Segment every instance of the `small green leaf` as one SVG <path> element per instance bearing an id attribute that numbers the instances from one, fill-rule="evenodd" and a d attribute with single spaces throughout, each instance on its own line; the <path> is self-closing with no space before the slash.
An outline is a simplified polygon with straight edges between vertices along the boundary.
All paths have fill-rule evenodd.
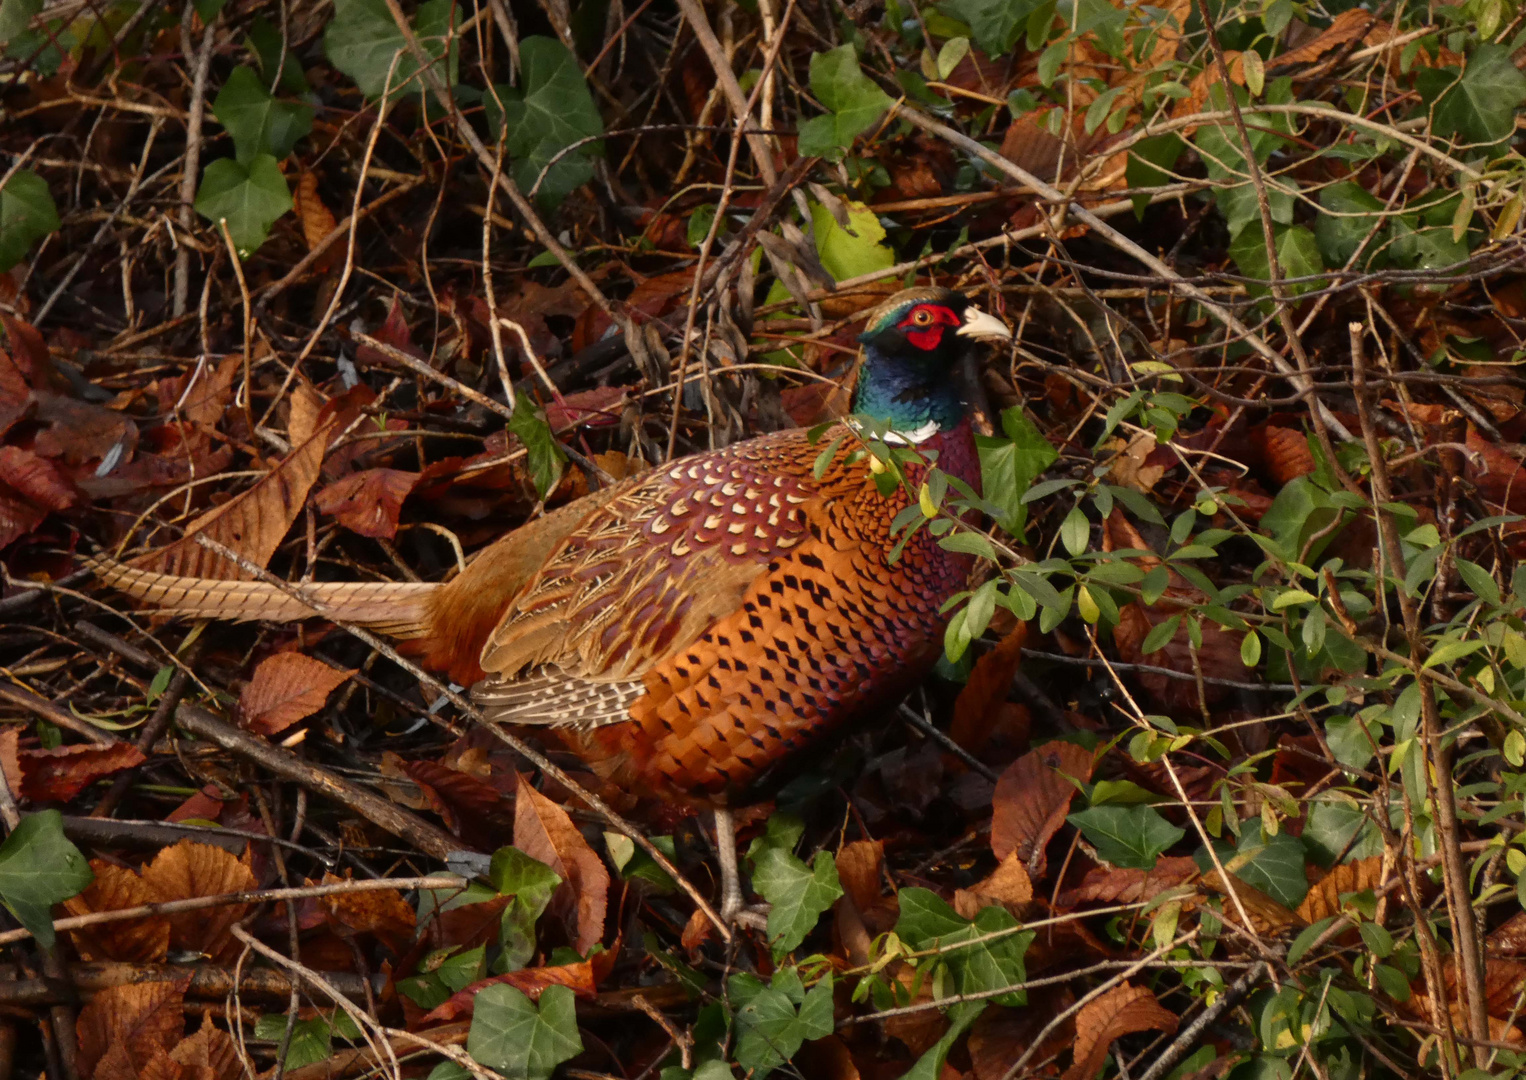
<path id="1" fill-rule="evenodd" d="M 1158 856 L 1185 836 L 1185 831 L 1172 825 L 1152 807 L 1137 806 L 1133 807 L 1108 805 L 1094 807 L 1070 814 L 1067 820 L 1079 829 L 1088 841 L 1093 844 L 1101 858 L 1121 868 L 1148 869 L 1153 867 Z"/>
<path id="2" fill-rule="evenodd" d="M 557 1065 L 577 1055 L 584 1049 L 576 1023 L 573 990 L 561 985 L 548 986 L 541 994 L 538 1006 L 518 989 L 498 982 L 485 988 L 475 996 L 473 1016 L 467 1042 L 467 1050 L 475 1060 L 494 1069 L 508 1080 L 549 1080 Z"/>
<path id="3" fill-rule="evenodd" d="M 0 189 L 0 273 L 7 271 L 20 262 L 34 243 L 60 227 L 60 220 L 46 182 L 33 170 L 23 169 L 13 174 Z"/>
<path id="4" fill-rule="evenodd" d="M 973 36 L 980 49 L 994 60 L 1009 53 L 1027 28 L 1030 17 L 1045 6 L 1041 0 L 951 0 L 945 6 L 949 12 L 969 25 Z"/>
<path id="5" fill-rule="evenodd" d="M 806 1040 L 824 1037 L 832 1032 L 832 981 L 829 975 L 809 991 L 805 991 L 794 967 L 777 971 L 769 985 L 750 974 L 733 975 L 727 984 L 731 1001 L 737 1008 L 735 1019 L 736 1040 L 734 1052 L 736 1063 L 760 1078 L 792 1059 Z"/>
<path id="6" fill-rule="evenodd" d="M 864 204 L 845 200 L 850 228 L 844 229 L 823 205 L 810 203 L 814 244 L 823 267 L 834 279 L 839 280 L 870 274 L 889 268 L 895 261 L 894 251 L 884 243 L 887 234 L 874 211 Z"/>
<path id="7" fill-rule="evenodd" d="M 892 103 L 890 97 L 862 72 L 853 46 L 849 44 L 826 52 L 813 54 L 810 64 L 810 83 L 813 94 L 829 112 L 826 116 L 816 117 L 800 125 L 797 131 L 800 155 L 836 158 L 863 132 L 876 123 Z"/>
<path id="8" fill-rule="evenodd" d="M 536 188 L 537 199 L 549 208 L 558 205 L 566 195 L 592 178 L 595 161 L 603 150 L 600 142 L 579 142 L 604 134 L 603 122 L 589 90 L 579 60 L 559 41 L 551 37 L 529 36 L 520 43 L 521 75 L 519 86 L 495 85 L 484 103 L 490 130 L 504 133 L 506 150 L 513 163 L 513 178 L 525 193 Z"/>
<path id="9" fill-rule="evenodd" d="M 561 480 L 567 455 L 555 438 L 543 412 L 524 392 L 519 392 L 508 428 L 527 449 L 530 472 L 538 496 L 544 500 Z"/>
<path id="10" fill-rule="evenodd" d="M 281 173 L 276 159 L 268 154 L 257 154 L 246 165 L 228 157 L 215 160 L 206 167 L 194 204 L 197 211 L 214 222 L 226 219 L 230 236 L 241 257 L 246 258 L 264 243 L 274 222 L 293 207 L 293 201 L 285 178 Z"/>
<path id="11" fill-rule="evenodd" d="M 1487 642 L 1477 639 L 1471 640 L 1446 640 L 1428 656 L 1422 668 L 1427 669 L 1443 664 L 1450 663 L 1467 656 L 1484 647 Z"/>
<path id="12" fill-rule="evenodd" d="M 1441 137 L 1459 136 L 1467 142 L 1493 144 L 1508 138 L 1515 131 L 1515 111 L 1526 99 L 1526 77 L 1512 63 L 1509 47 L 1486 43 L 1474 51 L 1459 78 L 1455 68 L 1427 68 L 1417 72 L 1415 82 L 1425 103 L 1430 106 L 1436 134 Z"/>
<path id="13" fill-rule="evenodd" d="M 1081 556 L 1086 550 L 1090 535 L 1090 525 L 1083 510 L 1078 506 L 1072 509 L 1060 526 L 1060 538 L 1066 550 L 1073 556 Z"/>
<path id="14" fill-rule="evenodd" d="M 327 1059 L 332 1053 L 332 1030 L 328 1021 L 321 1016 L 299 1021 L 294 1024 L 284 1063 L 285 1070 L 298 1069 Z M 267 1014 L 255 1021 L 254 1033 L 256 1038 L 279 1044 L 285 1036 L 288 1020 L 285 1014 Z"/>
<path id="15" fill-rule="evenodd" d="M 0 47 L 23 34 L 29 29 L 31 19 L 41 12 L 43 7 L 43 0 L 0 0 Z"/>
<path id="16" fill-rule="evenodd" d="M 1260 636 L 1253 630 L 1246 634 L 1242 640 L 1240 652 L 1243 665 L 1248 668 L 1254 668 L 1259 664 L 1262 654 L 1262 644 Z"/>
<path id="17" fill-rule="evenodd" d="M 809 867 L 792 852 L 799 835 L 785 815 L 773 815 L 783 823 L 776 830 L 771 819 L 769 832 L 749 849 L 748 855 L 753 864 L 752 882 L 757 891 L 772 905 L 769 914 L 767 932 L 776 956 L 782 956 L 798 947 L 815 927 L 823 913 L 843 894 L 832 853 L 824 851 L 817 852 Z"/>
<path id="18" fill-rule="evenodd" d="M 234 141 L 237 161 L 246 165 L 257 155 L 268 154 L 279 160 L 289 155 L 298 141 L 310 132 L 314 110 L 306 104 L 282 101 L 273 97 L 260 77 L 250 67 L 239 67 L 234 70 L 213 103 L 213 113 Z"/>
<path id="19" fill-rule="evenodd" d="M 84 856 L 65 836 L 60 812 L 48 810 L 26 816 L 0 847 L 0 901 L 43 947 L 51 949 L 55 940 L 51 914 L 52 906 L 78 894 L 92 882 L 93 874 Z"/>
<path id="20" fill-rule="evenodd" d="M 334 15 L 324 35 L 324 51 L 335 67 L 355 81 L 367 98 L 378 98 L 390 84 L 392 95 L 421 91 L 420 81 L 413 78 L 420 69 L 384 0 L 334 0 Z M 444 56 L 446 39 L 460 19 L 459 9 L 453 0 L 424 0 L 415 15 L 413 30 L 426 54 L 436 60 Z M 449 63 L 439 73 L 448 86 L 456 84 L 459 47 L 453 43 Z"/>

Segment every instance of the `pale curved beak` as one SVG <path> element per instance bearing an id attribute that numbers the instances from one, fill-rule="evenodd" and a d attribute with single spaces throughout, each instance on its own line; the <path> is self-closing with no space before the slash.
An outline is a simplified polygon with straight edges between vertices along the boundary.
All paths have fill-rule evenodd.
<path id="1" fill-rule="evenodd" d="M 1010 340 L 1013 332 L 1002 320 L 974 306 L 969 306 L 965 311 L 963 324 L 956 333 L 961 336 L 977 339 L 992 340 Z"/>

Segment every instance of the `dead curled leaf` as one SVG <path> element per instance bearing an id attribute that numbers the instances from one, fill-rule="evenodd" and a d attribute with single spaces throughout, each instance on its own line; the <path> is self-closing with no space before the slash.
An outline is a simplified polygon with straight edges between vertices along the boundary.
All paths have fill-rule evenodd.
<path id="1" fill-rule="evenodd" d="M 567 923 L 577 951 L 584 955 L 603 938 L 610 875 L 603 862 L 582 836 L 564 809 L 531 786 L 521 774 L 517 788 L 513 842 L 520 850 L 551 867 L 564 880 L 553 898 L 552 907 Z"/>
<path id="2" fill-rule="evenodd" d="M 369 890 L 365 891 L 333 893 L 319 898 L 319 902 L 334 924 L 354 933 L 370 933 L 378 937 L 398 956 L 402 956 L 412 942 L 416 927 L 415 913 L 398 890 Z M 325 873 L 322 883 L 326 885 L 341 883 L 349 879 Z"/>
<path id="3" fill-rule="evenodd" d="M 81 1074 L 87 1076 L 133 1077 L 158 1054 L 167 1051 L 181 1040 L 184 1028 L 182 1009 L 183 993 L 190 980 L 188 976 L 179 981 L 142 982 L 110 987 L 98 992 L 80 1012 L 77 1023 L 78 1061 Z M 107 1063 L 108 1055 L 116 1059 L 115 1068 L 97 1070 Z"/>
<path id="4" fill-rule="evenodd" d="M 106 745 L 76 744 L 48 749 L 29 749 L 18 752 L 23 778 L 20 792 L 33 802 L 69 802 L 95 780 L 141 764 L 147 759 L 135 745 L 120 742 Z"/>

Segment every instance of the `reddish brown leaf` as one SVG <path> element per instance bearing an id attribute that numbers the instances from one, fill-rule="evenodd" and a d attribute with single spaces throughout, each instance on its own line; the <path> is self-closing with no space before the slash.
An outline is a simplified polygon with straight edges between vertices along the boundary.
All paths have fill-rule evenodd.
<path id="1" fill-rule="evenodd" d="M 170 940 L 170 924 L 166 917 L 156 916 L 143 919 L 103 924 L 71 931 L 71 935 L 83 959 L 143 963 L 162 962 L 168 951 Z M 154 902 L 154 898 L 139 875 L 132 870 L 97 860 L 91 860 L 94 881 L 82 893 L 63 902 L 70 916 L 125 909 Z"/>
<path id="2" fill-rule="evenodd" d="M 861 1075 L 846 1044 L 837 1035 L 830 1035 L 825 1038 L 807 1041 L 792 1060 L 793 1067 L 799 1070 L 801 1075 L 817 1080 L 860 1080 Z"/>
<path id="3" fill-rule="evenodd" d="M 315 249 L 338 225 L 333 213 L 323 202 L 318 191 L 318 175 L 311 172 L 302 172 L 293 191 L 294 209 L 301 227 L 304 241 L 309 251 Z M 337 252 L 341 244 L 329 250 Z M 328 266 L 319 266 L 319 270 L 327 270 Z M 332 262 L 332 256 L 327 261 Z"/>
<path id="4" fill-rule="evenodd" d="M 1489 934 L 1487 941 L 1488 952 L 1495 955 L 1516 956 L 1526 955 L 1526 911 L 1517 913 Z"/>
<path id="5" fill-rule="evenodd" d="M 0 488 L 0 548 L 4 548 L 16 540 L 29 534 L 40 525 L 47 514 L 27 501 L 3 488 Z"/>
<path id="6" fill-rule="evenodd" d="M 64 473 L 50 461 L 31 452 L 14 446 L 2 446 L 0 450 L 0 481 L 40 508 L 49 511 L 60 511 L 75 506 L 79 497 L 78 492 Z"/>
<path id="7" fill-rule="evenodd" d="M 593 946 L 602 940 L 610 878 L 608 870 L 574 825 L 564 809 L 533 788 L 521 775 L 517 792 L 513 842 L 520 850 L 551 867 L 564 881 L 558 888 L 552 906 L 575 933 L 570 934 L 579 953 L 586 955 Z"/>
<path id="8" fill-rule="evenodd" d="M 1233 889 L 1226 887 L 1218 870 L 1214 869 L 1202 875 L 1202 884 L 1224 896 L 1224 910 L 1238 922 L 1241 906 L 1257 934 L 1279 934 L 1303 923 L 1298 915 L 1267 894 L 1230 873 Z"/>
<path id="9" fill-rule="evenodd" d="M 1000 860 L 1015 852 L 1035 877 L 1042 877 L 1046 866 L 1043 848 L 1063 823 L 1077 789 L 1066 776 L 1089 781 L 1093 766 L 1093 753 L 1073 743 L 1050 742 L 1023 756 L 1005 770 L 998 781 L 993 799 L 992 850 Z"/>
<path id="10" fill-rule="evenodd" d="M 1161 1006 L 1150 989 L 1123 984 L 1113 989 L 1081 1007 L 1076 1017 L 1076 1038 L 1073 1053 L 1073 1063 L 1063 1076 L 1063 1080 L 1089 1080 L 1101 1070 L 1113 1041 L 1125 1035 L 1148 1030 L 1155 1030 L 1171 1034 L 1177 1030 L 1178 1017 Z"/>
<path id="11" fill-rule="evenodd" d="M 630 386 L 606 386 L 564 395 L 559 403 L 554 401 L 546 405 L 546 418 L 553 431 L 559 433 L 578 426 L 597 428 L 618 425 L 629 398 Z"/>
<path id="12" fill-rule="evenodd" d="M 836 854 L 836 867 L 841 885 L 860 910 L 864 911 L 879 902 L 884 884 L 882 878 L 883 854 L 883 843 L 872 840 L 859 840 L 844 845 Z"/>
<path id="13" fill-rule="evenodd" d="M 352 932 L 374 934 L 398 956 L 402 956 L 412 942 L 416 926 L 415 913 L 397 890 L 370 890 L 333 894 L 319 898 L 319 902 L 336 924 Z M 347 880 L 327 873 L 322 880 L 325 885 Z"/>
<path id="14" fill-rule="evenodd" d="M 956 701 L 949 735 L 956 743 L 978 756 L 988 740 L 991 730 L 998 720 L 1009 689 L 1021 663 L 1021 651 L 1027 637 L 1027 624 L 1019 623 L 993 648 L 978 659 Z"/>
<path id="15" fill-rule="evenodd" d="M 1526 507 L 1526 470 L 1517 457 L 1483 436 L 1470 424 L 1467 429 L 1466 444 L 1468 449 L 1466 474 L 1484 497 L 1507 508 L 1514 513 Z"/>
<path id="16" fill-rule="evenodd" d="M 1300 476 L 1312 473 L 1315 467 L 1314 459 L 1308 445 L 1307 437 L 1302 431 L 1269 425 L 1264 425 L 1250 431 L 1250 443 L 1258 451 L 1263 467 L 1278 487 Z"/>
<path id="17" fill-rule="evenodd" d="M 336 669 L 302 654 L 289 652 L 272 655 L 258 665 L 250 682 L 241 695 L 239 705 L 247 727 L 256 733 L 269 736 L 279 733 L 322 708 L 329 694 L 352 675 L 353 671 Z"/>
<path id="18" fill-rule="evenodd" d="M 34 749 L 21 751 L 19 756 L 23 772 L 22 794 L 36 802 L 68 802 L 96 779 L 139 765 L 146 760 L 144 754 L 130 743 L 115 743 L 106 745 L 78 744 L 59 747 L 50 750 Z"/>
<path id="19" fill-rule="evenodd" d="M 1306 42 L 1275 57 L 1275 62 L 1279 67 L 1312 62 L 1331 50 L 1359 38 L 1367 32 L 1376 17 L 1370 12 L 1357 7 L 1342 12 L 1334 18 L 1330 27 Z"/>
<path id="20" fill-rule="evenodd" d="M 375 397 L 363 384 L 327 404 L 312 437 L 294 449 L 257 483 L 221 506 L 187 523 L 185 536 L 170 545 L 129 561 L 136 568 L 185 576 L 248 580 L 251 576 L 231 562 L 201 545 L 195 537 L 202 534 L 237 552 L 256 565 L 264 567 L 294 521 L 320 472 L 329 438 L 346 427 L 361 407 Z"/>
<path id="21" fill-rule="evenodd" d="M 412 343 L 411 334 L 399 298 L 394 294 L 384 323 L 370 335 L 381 342 L 418 359 L 423 359 L 425 354 Z M 392 366 L 392 362 L 381 351 L 362 343 L 357 350 L 356 356 L 359 363 L 366 365 Z"/>
<path id="22" fill-rule="evenodd" d="M 119 448 L 129 457 L 138 442 L 137 425 L 126 416 L 102 406 L 40 391 L 36 395 L 37 404 L 36 419 L 47 425 L 34 439 L 33 448 L 40 456 L 60 459 L 74 467 L 100 459 Z"/>
<path id="23" fill-rule="evenodd" d="M 1150 870 L 1097 867 L 1087 872 L 1077 887 L 1060 894 L 1057 906 L 1067 908 L 1084 903 L 1123 904 L 1150 900 L 1159 893 L 1194 880 L 1199 874 L 1194 858 L 1188 856 L 1159 858 Z"/>
<path id="24" fill-rule="evenodd" d="M 392 539 L 396 534 L 403 502 L 419 480 L 421 474 L 385 468 L 372 468 L 347 475 L 319 490 L 313 502 L 319 511 L 335 517 L 339 523 L 357 534 L 372 538 Z"/>
<path id="25" fill-rule="evenodd" d="M 497 984 L 506 984 L 520 990 L 535 1001 L 547 987 L 557 985 L 566 986 L 581 998 L 590 999 L 597 995 L 592 966 L 587 960 L 572 964 L 526 969 L 488 978 L 464 988 L 424 1017 L 421 1023 L 429 1023 L 450 1021 L 470 1014 L 475 995 L 487 987 Z"/>
<path id="26" fill-rule="evenodd" d="M 81 1075 L 94 1075 L 97 1066 L 113 1047 L 119 1047 L 133 1073 L 148 1062 L 156 1050 L 166 1050 L 181 1040 L 184 1028 L 182 1013 L 183 993 L 189 982 L 188 976 L 183 982 L 142 982 L 108 987 L 98 992 L 81 1010 L 77 1021 L 78 1053 Z"/>
<path id="27" fill-rule="evenodd" d="M 13 795 L 22 790 L 23 778 L 18 748 L 20 735 L 19 725 L 7 724 L 0 731 L 0 766 L 8 789 Z"/>
<path id="28" fill-rule="evenodd" d="M 1068 987 L 1058 986 L 1040 994 L 1030 994 L 1030 1003 L 1021 1010 L 996 1006 L 988 1007 L 972 1027 L 967 1040 L 967 1047 L 976 1080 L 1005 1080 L 1015 1060 L 1028 1050 L 1033 1041 L 1054 1017 L 1074 1004 L 1074 995 Z M 1060 1052 L 1073 1041 L 1072 1023 L 1065 1020 L 1050 1033 L 1035 1056 L 1040 1061 Z"/>
<path id="29" fill-rule="evenodd" d="M 258 885 L 247 865 L 222 848 L 185 840 L 161 851 L 143 874 L 144 884 L 154 902 L 206 897 L 253 890 Z M 215 908 L 170 915 L 172 947 L 208 954 L 215 960 L 223 959 L 238 948 L 228 929 L 247 914 L 248 904 L 232 903 Z"/>

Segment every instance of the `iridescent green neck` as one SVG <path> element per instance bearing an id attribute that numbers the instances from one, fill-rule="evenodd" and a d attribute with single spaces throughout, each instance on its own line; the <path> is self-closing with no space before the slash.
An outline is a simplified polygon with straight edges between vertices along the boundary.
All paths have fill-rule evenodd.
<path id="1" fill-rule="evenodd" d="M 894 430 L 905 433 L 919 432 L 935 424 L 935 430 L 950 430 L 964 419 L 966 409 L 942 362 L 933 358 L 903 355 L 887 356 L 871 344 L 867 346 L 854 397 L 853 411 L 879 420 L 888 421 Z"/>

